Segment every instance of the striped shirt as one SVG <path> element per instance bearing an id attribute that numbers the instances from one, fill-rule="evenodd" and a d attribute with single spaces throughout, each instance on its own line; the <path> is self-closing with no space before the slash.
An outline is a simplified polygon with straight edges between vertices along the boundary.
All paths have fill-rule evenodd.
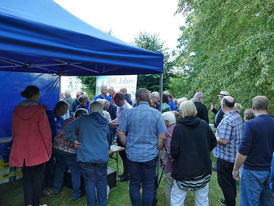
<path id="1" fill-rule="evenodd" d="M 237 112 L 233 110 L 224 114 L 224 116 L 222 120 L 218 126 L 216 132 L 216 136 L 222 139 L 229 140 L 228 144 L 224 145 L 217 143 L 216 149 L 215 153 L 218 158 L 225 160 L 229 162 L 234 163 L 239 146 L 242 129 L 242 121 L 241 117 Z"/>
<path id="2" fill-rule="evenodd" d="M 127 111 L 118 129 L 125 132 L 128 132 L 126 142 L 126 148 L 127 158 L 132 161 L 139 162 L 146 162 L 151 160 L 155 158 L 158 154 L 157 142 L 158 140 L 158 135 L 167 132 L 167 129 L 161 114 L 159 111 L 151 107 L 145 102 L 141 102 L 139 105 Z"/>

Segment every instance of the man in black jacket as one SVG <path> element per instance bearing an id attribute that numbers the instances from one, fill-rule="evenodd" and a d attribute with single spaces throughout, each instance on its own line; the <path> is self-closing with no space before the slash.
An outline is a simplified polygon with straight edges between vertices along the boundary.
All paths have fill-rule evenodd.
<path id="1" fill-rule="evenodd" d="M 221 105 L 218 109 L 217 111 L 214 107 L 214 105 L 211 101 L 210 105 L 211 103 L 211 110 L 215 115 L 214 123 L 214 127 L 216 127 L 217 129 L 217 127 L 223 118 L 224 113 L 223 112 L 221 108 Z M 218 94 L 220 101 L 220 103 L 223 98 L 224 97 L 229 95 L 230 94 L 226 91 L 221 91 L 219 95 Z"/>
<path id="2" fill-rule="evenodd" d="M 197 117 L 204 120 L 208 123 L 209 123 L 208 115 L 208 111 L 206 107 L 202 102 L 203 102 L 204 96 L 202 92 L 198 92 L 194 95 L 193 100 L 197 110 L 197 114 L 196 117 Z"/>

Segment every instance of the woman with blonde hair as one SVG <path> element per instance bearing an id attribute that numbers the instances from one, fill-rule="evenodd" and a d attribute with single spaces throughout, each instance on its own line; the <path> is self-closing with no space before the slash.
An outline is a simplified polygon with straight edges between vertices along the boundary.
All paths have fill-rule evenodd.
<path id="1" fill-rule="evenodd" d="M 216 139 L 207 122 L 195 117 L 197 113 L 196 107 L 192 101 L 186 101 L 180 104 L 180 111 L 182 118 L 176 125 L 173 131 L 171 142 L 171 155 L 174 160 L 172 164 L 172 171 L 171 175 L 174 180 L 174 182 L 171 193 L 171 200 L 170 202 L 171 206 L 183 205 L 188 191 L 194 191 L 195 195 L 195 206 L 209 206 L 208 193 L 209 188 L 208 183 L 211 178 L 211 162 L 210 153 L 216 145 Z"/>

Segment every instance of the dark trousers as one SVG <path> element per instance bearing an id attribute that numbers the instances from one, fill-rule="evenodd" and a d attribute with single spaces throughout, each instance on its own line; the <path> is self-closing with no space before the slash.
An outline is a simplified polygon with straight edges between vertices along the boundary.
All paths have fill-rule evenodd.
<path id="1" fill-rule="evenodd" d="M 152 160 L 145 162 L 135 162 L 128 160 L 128 162 L 130 183 L 129 191 L 130 189 L 130 197 L 132 205 L 133 206 L 153 206 L 155 182 L 156 168 L 158 157 L 157 157 Z M 141 197 L 140 192 L 141 184 L 143 189 L 142 194 L 142 200 Z"/>
<path id="2" fill-rule="evenodd" d="M 79 163 L 80 165 L 81 170 L 84 177 L 85 183 L 85 187 L 87 202 L 87 206 L 95 206 L 95 201 L 97 196 L 97 206 L 106 206 L 107 200 L 107 163 Z M 95 187 L 96 187 L 97 193 L 97 195 L 95 191 Z"/>
<path id="3" fill-rule="evenodd" d="M 124 176 L 128 177 L 128 161 L 127 156 L 125 150 L 120 152 L 119 153 L 119 154 L 122 160 L 123 164 L 124 171 L 123 174 Z M 126 145 L 123 145 L 120 141 L 119 137 L 117 137 L 117 142 L 118 146 L 124 147 Z"/>
<path id="4" fill-rule="evenodd" d="M 236 203 L 235 200 L 237 193 L 236 186 L 236 182 L 233 178 L 232 175 L 233 167 L 234 163 L 229 162 L 219 158 L 217 160 L 217 175 L 218 183 L 220 187 L 222 190 L 225 200 L 227 206 L 235 206 Z"/>
<path id="5" fill-rule="evenodd" d="M 24 197 L 24 201 L 25 205 L 39 206 L 40 202 L 40 199 L 42 184 L 44 176 L 44 172 L 45 166 L 44 164 L 40 164 L 35 166 L 27 167 L 25 165 L 22 167 L 23 177 L 23 183 Z"/>
<path id="6" fill-rule="evenodd" d="M 49 160 L 49 161 L 46 162 L 45 167 L 45 175 L 43 183 L 43 186 L 42 188 L 44 191 L 45 187 L 53 187 L 53 185 L 55 170 L 56 162 L 54 154 L 53 154 Z"/>
<path id="7" fill-rule="evenodd" d="M 56 161 L 55 174 L 54 176 L 53 191 L 56 195 L 57 194 L 61 191 L 63 185 L 64 173 L 68 167 L 71 173 L 72 187 L 73 188 L 72 197 L 73 200 L 77 199 L 82 195 L 81 192 L 80 188 L 81 184 L 81 173 L 80 166 L 78 162 L 76 162 L 76 154 L 74 154 L 62 151 L 57 149 L 53 149 Z"/>

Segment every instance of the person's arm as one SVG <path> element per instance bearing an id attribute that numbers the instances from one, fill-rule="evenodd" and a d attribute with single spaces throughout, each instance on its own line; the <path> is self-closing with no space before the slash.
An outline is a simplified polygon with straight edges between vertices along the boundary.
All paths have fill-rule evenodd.
<path id="1" fill-rule="evenodd" d="M 79 120 L 81 119 L 77 119 L 69 123 L 64 127 L 64 132 L 65 130 L 66 137 L 70 142 L 75 143 L 76 139 L 75 132 L 77 129 L 79 132 L 80 126 L 80 122 Z"/>
<path id="2" fill-rule="evenodd" d="M 219 137 L 216 136 L 216 139 L 219 144 L 225 145 L 229 143 L 229 140 L 225 139 L 223 139 Z"/>
<path id="3" fill-rule="evenodd" d="M 229 143 L 230 135 L 232 131 L 232 127 L 230 122 L 228 121 L 230 120 L 224 119 L 218 126 L 216 133 L 216 137 L 217 143 L 224 145 L 228 144 Z"/>
<path id="4" fill-rule="evenodd" d="M 125 147 L 126 143 L 126 132 L 119 130 L 118 132 L 118 136 L 120 140 L 120 141 Z"/>
<path id="5" fill-rule="evenodd" d="M 157 147 L 158 145 L 158 150 L 161 150 L 163 147 L 165 143 L 166 137 L 166 133 L 162 133 L 158 135 L 158 140 Z"/>
<path id="6" fill-rule="evenodd" d="M 216 115 L 218 111 L 214 108 L 214 105 L 211 101 L 210 103 L 211 107 L 210 108 L 211 111 Z"/>
<path id="7" fill-rule="evenodd" d="M 127 112 L 124 117 L 122 121 L 117 130 L 118 130 L 118 133 L 117 134 L 122 144 L 126 146 L 126 133 L 128 130 L 128 117 L 129 113 Z"/>
<path id="8" fill-rule="evenodd" d="M 236 158 L 233 169 L 232 173 L 233 177 L 235 180 L 239 180 L 240 179 L 239 176 L 239 169 L 241 166 L 245 161 L 247 157 L 248 156 L 243 155 L 238 152 L 237 153 Z"/>

